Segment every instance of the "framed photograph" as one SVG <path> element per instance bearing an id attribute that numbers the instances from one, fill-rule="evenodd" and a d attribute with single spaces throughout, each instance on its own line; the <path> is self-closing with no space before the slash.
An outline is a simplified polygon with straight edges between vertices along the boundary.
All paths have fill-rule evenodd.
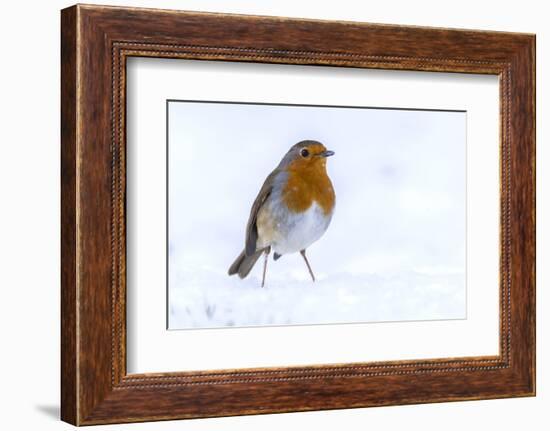
<path id="1" fill-rule="evenodd" d="M 81 5 L 62 10 L 62 152 L 62 350 L 61 419 L 83 425 L 526 396 L 535 395 L 535 35 L 523 34 Z"/>

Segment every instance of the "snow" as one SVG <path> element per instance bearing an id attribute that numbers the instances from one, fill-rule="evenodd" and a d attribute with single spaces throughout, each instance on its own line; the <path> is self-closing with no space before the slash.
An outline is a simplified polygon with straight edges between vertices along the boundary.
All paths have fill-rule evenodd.
<path id="1" fill-rule="evenodd" d="M 228 278 L 226 274 L 211 268 L 183 268 L 177 273 L 176 283 L 184 287 L 170 290 L 170 327 L 175 328 L 201 328 L 340 323 L 450 319 L 464 318 L 465 297 L 464 278 L 462 274 L 426 274 L 411 272 L 389 275 L 337 273 L 333 274 L 318 274 L 317 282 L 312 282 L 304 265 L 303 271 L 285 275 L 281 272 L 276 278 L 268 274 L 266 287 L 262 288 L 260 271 L 244 280 L 234 277 Z M 256 269 L 262 266 L 260 261 Z M 274 264 L 282 263 L 282 259 Z"/>
<path id="2" fill-rule="evenodd" d="M 466 113 L 459 112 L 301 107 L 169 102 L 168 304 L 170 329 L 208 328 L 213 327 L 452 319 L 466 318 L 466 188 L 465 167 Z M 278 261 L 269 260 L 266 287 L 260 288 L 263 261 L 259 260 L 247 280 L 227 276 L 227 269 L 244 247 L 245 228 L 251 205 L 265 178 L 278 163 L 291 145 L 303 139 L 319 140 L 336 153 L 326 164 L 337 195 L 335 212 L 327 232 L 306 251 L 318 281 L 313 284 L 300 254 L 285 255 Z"/>

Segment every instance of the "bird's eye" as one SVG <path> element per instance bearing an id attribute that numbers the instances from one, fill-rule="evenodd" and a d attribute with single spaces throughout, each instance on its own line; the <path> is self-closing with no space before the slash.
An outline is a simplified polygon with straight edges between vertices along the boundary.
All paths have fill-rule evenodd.
<path id="1" fill-rule="evenodd" d="M 305 158 L 307 158 L 308 157 L 310 153 L 309 153 L 308 149 L 304 148 L 300 151 L 300 155 Z"/>

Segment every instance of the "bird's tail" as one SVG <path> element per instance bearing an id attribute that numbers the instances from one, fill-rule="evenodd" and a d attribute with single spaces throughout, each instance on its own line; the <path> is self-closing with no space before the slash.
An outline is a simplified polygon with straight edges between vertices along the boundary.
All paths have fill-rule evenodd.
<path id="1" fill-rule="evenodd" d="M 252 255 L 246 256 L 244 249 L 229 268 L 228 273 L 230 275 L 238 274 L 241 279 L 245 278 L 250 272 L 253 267 L 264 250 L 262 249 L 255 251 Z"/>

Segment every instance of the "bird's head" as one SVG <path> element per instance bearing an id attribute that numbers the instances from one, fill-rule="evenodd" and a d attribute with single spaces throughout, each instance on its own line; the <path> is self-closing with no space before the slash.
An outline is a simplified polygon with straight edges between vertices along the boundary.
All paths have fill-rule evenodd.
<path id="1" fill-rule="evenodd" d="M 324 168 L 326 165 L 327 158 L 335 154 L 334 152 L 327 149 L 324 145 L 317 141 L 311 140 L 304 140 L 292 146 L 281 162 L 281 165 L 286 168 L 293 169 Z"/>

